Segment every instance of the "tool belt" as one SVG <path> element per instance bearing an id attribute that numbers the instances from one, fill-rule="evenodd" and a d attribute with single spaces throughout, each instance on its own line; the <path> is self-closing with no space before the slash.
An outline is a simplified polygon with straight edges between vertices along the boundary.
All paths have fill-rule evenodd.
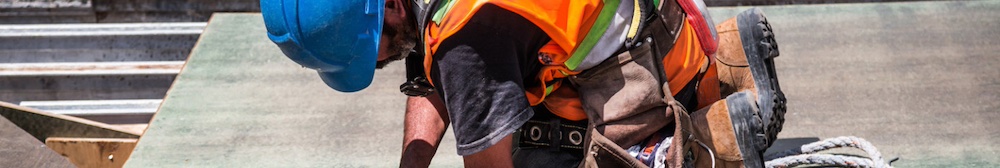
<path id="1" fill-rule="evenodd" d="M 519 128 L 515 137 L 519 148 L 556 148 L 561 151 L 565 151 L 575 153 L 582 153 L 586 135 L 587 121 L 572 121 L 560 118 L 551 114 L 546 111 L 536 111 L 537 114 Z"/>
<path id="2" fill-rule="evenodd" d="M 685 15 L 677 1 L 660 1 L 658 10 L 644 11 L 643 25 L 634 42 L 625 44 L 626 51 L 608 59 L 596 66 L 581 73 L 570 79 L 579 91 L 583 106 L 592 125 L 587 136 L 586 150 L 581 167 L 645 167 L 646 164 L 633 157 L 621 146 L 638 144 L 662 129 L 672 129 L 672 135 L 662 135 L 672 138 L 664 156 L 667 167 L 682 167 L 688 149 L 685 145 L 690 132 L 690 119 L 683 106 L 671 94 L 664 68 L 664 58 L 673 48 L 685 23 Z M 645 5 L 651 5 L 646 1 Z"/>

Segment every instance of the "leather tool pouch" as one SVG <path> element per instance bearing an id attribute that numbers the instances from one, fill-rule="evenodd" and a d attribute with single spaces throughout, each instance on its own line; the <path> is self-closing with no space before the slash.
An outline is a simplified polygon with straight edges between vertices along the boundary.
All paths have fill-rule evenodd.
<path id="1" fill-rule="evenodd" d="M 683 108 L 672 96 L 666 81 L 662 63 L 663 58 L 672 47 L 683 22 L 684 15 L 676 1 L 662 1 L 661 11 L 643 11 L 643 23 L 638 37 L 623 46 L 623 52 L 569 79 L 579 91 L 583 106 L 589 120 L 584 148 L 586 152 L 581 167 L 646 167 L 630 155 L 621 146 L 630 146 L 641 141 L 669 124 L 681 124 L 674 130 L 674 146 L 680 146 L 686 138 L 678 135 L 686 135 L 682 129 L 687 121 L 681 121 L 688 115 Z M 667 157 L 682 158 L 684 147 L 670 150 Z M 672 163 L 679 166 L 681 159 L 667 159 Z M 650 2 L 639 2 L 651 7 Z"/>
<path id="2" fill-rule="evenodd" d="M 632 158 L 621 146 L 630 146 L 638 142 L 670 123 L 665 114 L 668 105 L 664 100 L 664 94 L 654 59 L 650 51 L 649 42 L 637 47 L 617 55 L 588 70 L 572 79 L 573 83 L 579 90 L 584 110 L 587 114 L 589 120 L 587 144 L 588 150 L 585 154 L 584 164 L 588 167 L 641 167 L 645 165 Z"/>

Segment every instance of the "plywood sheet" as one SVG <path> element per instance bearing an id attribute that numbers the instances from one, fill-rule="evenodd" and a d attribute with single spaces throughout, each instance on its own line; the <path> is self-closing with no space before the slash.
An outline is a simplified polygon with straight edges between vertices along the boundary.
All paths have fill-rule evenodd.
<path id="1" fill-rule="evenodd" d="M 403 81 L 404 69 L 401 63 L 395 63 L 375 74 L 374 84 L 367 89 L 354 93 L 341 93 L 329 88 L 321 82 L 314 70 L 305 69 L 286 58 L 274 44 L 267 39 L 260 14 L 240 13 L 215 14 L 193 50 L 186 65 L 178 76 L 125 167 L 397 167 L 401 150 L 405 96 L 397 91 Z M 456 155 L 453 138 L 447 138 L 434 163 L 436 167 L 461 167 L 461 161 Z"/>

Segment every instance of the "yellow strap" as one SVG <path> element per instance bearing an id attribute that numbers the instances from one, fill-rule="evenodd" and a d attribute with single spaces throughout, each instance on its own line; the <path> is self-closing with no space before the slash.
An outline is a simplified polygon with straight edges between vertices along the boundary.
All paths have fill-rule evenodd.
<path id="1" fill-rule="evenodd" d="M 638 0 L 636 0 L 635 2 L 634 0 L 633 17 L 630 26 L 630 28 L 627 34 L 627 39 L 634 39 L 638 30 L 638 26 L 641 19 L 641 8 L 638 3 Z"/>

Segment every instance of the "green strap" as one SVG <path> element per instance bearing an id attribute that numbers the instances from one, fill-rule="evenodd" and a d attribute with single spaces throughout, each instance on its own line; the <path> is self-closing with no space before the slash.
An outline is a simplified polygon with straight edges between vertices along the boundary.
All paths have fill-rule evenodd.
<path id="1" fill-rule="evenodd" d="M 546 87 L 544 93 L 543 97 L 544 96 L 546 96 L 549 95 L 554 89 L 554 85 L 550 85 Z"/>
<path id="2" fill-rule="evenodd" d="M 606 0 L 600 14 L 591 27 L 587 35 L 581 43 L 577 47 L 576 51 L 573 52 L 571 57 L 564 64 L 571 70 L 575 70 L 584 59 L 591 51 L 601 37 L 605 32 L 612 19 L 616 13 L 617 9 L 620 4 L 620 0 Z"/>
<path id="3" fill-rule="evenodd" d="M 444 0 L 444 2 L 441 2 L 442 7 L 433 14 L 432 20 L 435 24 L 439 25 L 441 20 L 445 15 L 446 13 L 450 11 L 452 7 L 454 7 L 456 1 L 450 0 Z"/>

